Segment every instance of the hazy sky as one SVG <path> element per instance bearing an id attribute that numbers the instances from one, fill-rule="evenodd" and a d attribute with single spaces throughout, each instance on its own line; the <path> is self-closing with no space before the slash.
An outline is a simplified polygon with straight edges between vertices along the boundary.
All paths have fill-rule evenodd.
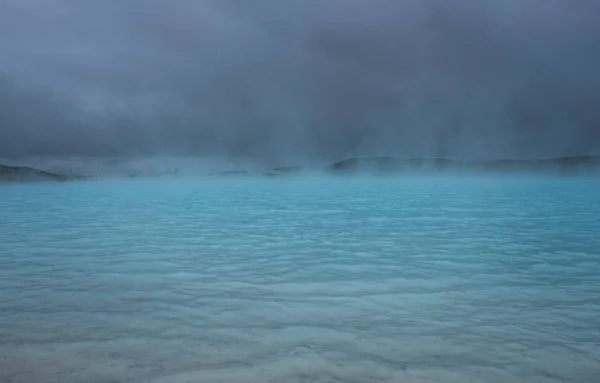
<path id="1" fill-rule="evenodd" d="M 283 163 L 309 158 L 336 159 L 356 155 L 455 156 L 539 156 L 600 153 L 600 0 L 589 0 L 176 0 L 1 0 L 0 5 L 0 156 L 65 155 L 201 155 L 238 156 Z"/>

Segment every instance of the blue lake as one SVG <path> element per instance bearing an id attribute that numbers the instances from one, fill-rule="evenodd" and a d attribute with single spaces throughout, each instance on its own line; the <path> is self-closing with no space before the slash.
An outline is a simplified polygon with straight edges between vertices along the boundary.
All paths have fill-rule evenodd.
<path id="1" fill-rule="evenodd" d="M 82 183 L 3 185 L 0 189 L 0 382 L 278 382 L 407 382 L 499 382 L 598 382 L 600 378 L 600 179 L 574 178 L 412 176 L 408 178 L 359 178 L 221 179 L 215 178 L 94 181 Z"/>

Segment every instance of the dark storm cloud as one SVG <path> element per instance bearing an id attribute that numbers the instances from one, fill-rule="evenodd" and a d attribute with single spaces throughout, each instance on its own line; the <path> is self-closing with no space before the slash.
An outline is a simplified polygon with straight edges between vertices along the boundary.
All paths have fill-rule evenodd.
<path id="1" fill-rule="evenodd" d="M 185 154 L 239 156 L 282 162 L 308 158 L 336 159 L 345 156 L 383 154 L 440 156 L 523 156 L 583 154 L 600 150 L 600 28 L 596 24 L 600 9 L 597 1 L 551 0 L 460 1 L 425 0 L 328 0 L 278 1 L 270 0 L 170 1 L 148 0 L 4 0 L 0 7 L 0 157 L 40 155 L 146 155 Z"/>

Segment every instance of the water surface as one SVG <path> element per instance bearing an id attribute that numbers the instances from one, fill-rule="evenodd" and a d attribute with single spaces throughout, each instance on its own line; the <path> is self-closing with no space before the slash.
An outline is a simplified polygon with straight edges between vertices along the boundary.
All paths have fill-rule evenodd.
<path id="1" fill-rule="evenodd" d="M 600 180 L 578 178 L 438 177 L 396 178 L 192 179 L 105 181 L 87 183 L 11 185 L 0 187 L 0 382 L 408 382 L 597 382 L 600 370 Z"/>

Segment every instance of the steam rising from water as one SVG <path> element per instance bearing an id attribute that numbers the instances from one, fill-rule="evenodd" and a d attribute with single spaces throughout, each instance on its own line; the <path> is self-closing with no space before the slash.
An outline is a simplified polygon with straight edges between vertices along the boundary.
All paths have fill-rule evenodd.
<path id="1" fill-rule="evenodd" d="M 600 9 L 596 1 L 532 0 L 483 1 L 461 0 L 450 3 L 439 0 L 372 1 L 344 0 L 283 2 L 270 0 L 181 1 L 137 0 L 76 1 L 4 0 L 0 5 L 0 157 L 58 156 L 205 156 L 279 165 L 333 160 L 363 155 L 482 157 L 528 157 L 588 154 L 600 151 L 600 75 L 600 29 L 595 21 Z"/>

